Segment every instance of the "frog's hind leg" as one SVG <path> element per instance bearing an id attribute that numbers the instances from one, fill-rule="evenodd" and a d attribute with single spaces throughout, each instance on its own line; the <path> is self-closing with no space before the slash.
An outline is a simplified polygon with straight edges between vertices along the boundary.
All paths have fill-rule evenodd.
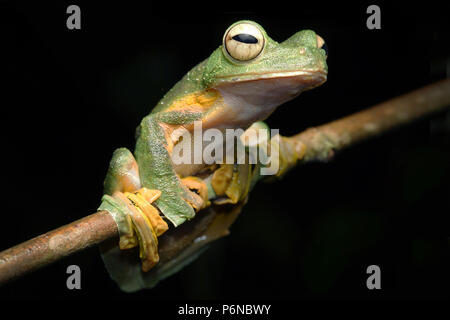
<path id="1" fill-rule="evenodd" d="M 122 148 L 116 150 L 113 155 L 106 177 L 104 184 L 105 193 L 102 204 L 99 209 L 107 210 L 112 215 L 118 226 L 120 237 L 119 245 L 120 249 L 127 249 L 135 247 L 139 244 L 143 270 L 147 271 L 157 263 L 159 259 L 158 252 L 158 242 L 157 237 L 163 233 L 168 229 L 168 225 L 161 217 L 158 210 L 152 204 L 162 193 L 158 190 L 153 190 L 141 187 L 138 164 L 129 149 Z"/>
<path id="2" fill-rule="evenodd" d="M 104 193 L 110 195 L 117 191 L 120 192 L 132 192 L 139 189 L 141 186 L 139 175 L 139 170 L 138 165 L 132 153 L 127 148 L 118 148 L 113 154 L 104 183 Z"/>

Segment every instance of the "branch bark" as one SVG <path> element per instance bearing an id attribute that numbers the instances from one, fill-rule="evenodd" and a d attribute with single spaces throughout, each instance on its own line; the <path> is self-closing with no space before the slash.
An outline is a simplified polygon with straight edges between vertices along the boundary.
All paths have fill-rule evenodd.
<path id="1" fill-rule="evenodd" d="M 348 116 L 317 127 L 310 128 L 288 139 L 292 141 L 300 153 L 305 153 L 302 162 L 321 161 L 328 161 L 335 155 L 336 151 L 340 151 L 369 138 L 379 135 L 399 126 L 406 124 L 444 109 L 450 106 L 450 79 L 445 79 L 434 83 L 353 114 Z M 303 148 L 307 151 L 300 152 Z"/>
<path id="2" fill-rule="evenodd" d="M 304 163 L 314 161 L 329 161 L 335 153 L 371 137 L 384 133 L 393 128 L 406 124 L 444 109 L 450 106 L 450 79 L 445 79 L 354 114 L 326 124 L 308 129 L 294 136 L 285 139 L 293 144 L 298 154 L 304 155 L 298 163 Z M 107 211 L 100 211 L 86 217 L 15 246 L 0 253 L 0 285 L 76 252 L 118 236 L 117 226 Z M 184 228 L 186 232 L 180 232 L 170 241 L 161 241 L 160 246 L 161 261 L 165 259 L 168 254 L 172 255 L 185 247 L 178 245 L 177 238 L 184 243 L 192 242 L 208 225 L 200 223 L 198 227 L 190 227 Z"/>

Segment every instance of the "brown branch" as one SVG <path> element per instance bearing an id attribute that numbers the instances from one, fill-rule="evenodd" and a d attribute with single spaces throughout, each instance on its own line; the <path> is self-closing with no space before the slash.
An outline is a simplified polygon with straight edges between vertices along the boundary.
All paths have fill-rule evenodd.
<path id="1" fill-rule="evenodd" d="M 308 129 L 292 137 L 285 139 L 293 144 L 299 154 L 303 155 L 300 163 L 312 161 L 326 161 L 333 157 L 334 153 L 368 138 L 381 134 L 391 129 L 431 114 L 450 106 L 450 79 L 446 79 L 390 100 L 370 108 L 327 124 Z M 105 211 L 101 211 L 13 247 L 0 253 L 0 285 L 6 282 L 51 263 L 80 250 L 118 236 L 116 224 L 109 214 Z M 184 224 L 170 233 L 161 241 L 159 250 L 162 261 L 174 256 L 201 234 L 205 232 L 209 226 L 207 222 L 212 220 L 214 213 L 209 213 L 209 217 L 197 219 Z"/>
<path id="2" fill-rule="evenodd" d="M 391 129 L 395 128 L 444 109 L 450 105 L 450 79 L 445 79 L 374 106 L 351 115 L 317 127 L 310 128 L 288 139 L 295 144 L 298 152 L 303 155 L 302 162 L 319 161 L 326 161 L 331 159 L 335 154 L 335 152 L 356 144 L 364 140 L 386 132 Z"/>
<path id="3" fill-rule="evenodd" d="M 15 246 L 0 253 L 0 284 L 1 284 L 56 261 L 64 257 L 115 236 L 118 236 L 118 230 L 115 222 L 107 211 L 100 211 L 83 218 Z"/>

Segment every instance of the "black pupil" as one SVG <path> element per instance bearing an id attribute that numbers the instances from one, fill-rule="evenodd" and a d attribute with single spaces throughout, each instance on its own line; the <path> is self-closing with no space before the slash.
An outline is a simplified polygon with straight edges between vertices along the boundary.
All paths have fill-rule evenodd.
<path id="1" fill-rule="evenodd" d="M 237 35 L 236 35 L 232 37 L 232 39 L 243 43 L 249 44 L 253 44 L 258 43 L 258 39 L 253 36 L 249 34 L 242 33 Z"/>

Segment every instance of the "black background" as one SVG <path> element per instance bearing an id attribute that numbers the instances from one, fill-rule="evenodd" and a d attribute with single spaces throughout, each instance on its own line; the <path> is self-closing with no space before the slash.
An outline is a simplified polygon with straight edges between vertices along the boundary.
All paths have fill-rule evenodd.
<path id="1" fill-rule="evenodd" d="M 2 191 L 0 249 L 4 249 L 94 212 L 100 202 L 103 181 L 112 152 L 118 147 L 134 148 L 135 127 L 165 93 L 193 66 L 207 57 L 220 43 L 223 32 L 232 23 L 241 19 L 251 19 L 260 23 L 274 40 L 282 41 L 301 29 L 313 29 L 324 38 L 329 48 L 329 75 L 327 83 L 282 106 L 266 122 L 287 136 L 352 113 L 445 77 L 449 56 L 447 15 L 439 3 L 396 5 L 381 4 L 382 30 L 368 30 L 366 8 L 371 3 L 327 6 L 323 2 L 257 4 L 247 9 L 234 2 L 202 5 L 196 3 L 134 4 L 123 2 L 119 4 L 52 1 L 36 4 L 10 1 L 2 4 L 1 15 L 2 87 L 1 91 Z M 123 294 L 108 276 L 96 247 L 90 248 L 0 288 L 1 298 L 112 298 L 157 300 L 212 299 L 374 299 L 449 298 L 450 270 L 449 232 L 447 218 L 450 213 L 450 149 L 449 114 L 440 113 L 356 146 L 342 153 L 332 163 L 301 166 L 280 182 L 257 185 L 229 237 L 220 240 L 196 261 L 176 275 L 162 282 L 154 289 L 132 294 Z M 370 291 L 366 289 L 366 267 L 373 264 L 379 265 L 382 273 L 382 290 Z M 73 263 L 82 269 L 82 290 L 66 289 L 66 267 Z M 82 30 L 68 30 L 66 8 L 70 3 L 81 6 Z"/>

